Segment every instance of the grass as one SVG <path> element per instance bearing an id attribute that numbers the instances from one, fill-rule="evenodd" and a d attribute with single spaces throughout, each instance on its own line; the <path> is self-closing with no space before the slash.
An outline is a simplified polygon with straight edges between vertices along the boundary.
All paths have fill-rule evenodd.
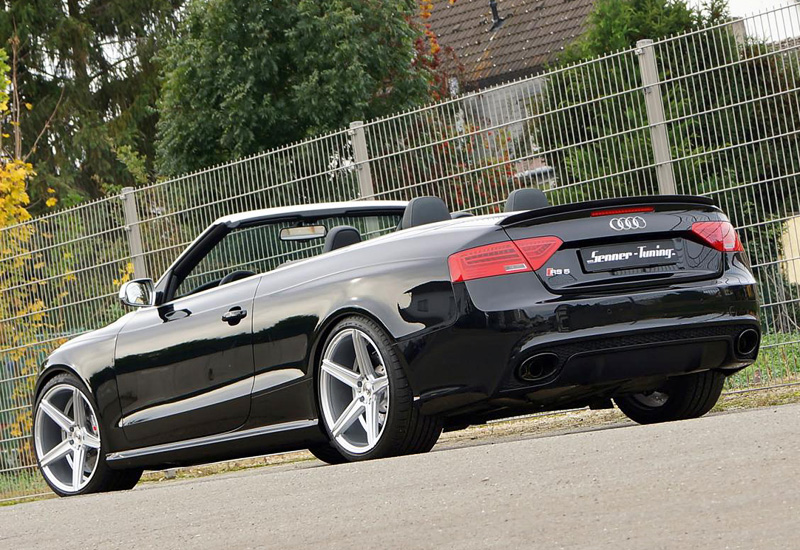
<path id="1" fill-rule="evenodd" d="M 749 367 L 732 376 L 727 380 L 726 389 L 735 390 L 749 388 L 755 388 L 782 383 L 800 381 L 800 333 L 794 332 L 790 333 L 764 334 L 757 361 Z"/>
<path id="2" fill-rule="evenodd" d="M 212 475 L 241 471 L 261 467 L 291 464 L 314 460 L 313 455 L 307 451 L 291 452 L 243 459 L 188 467 L 177 468 L 159 471 L 146 472 L 142 478 L 142 482 L 156 482 L 177 479 L 190 479 Z"/>
<path id="3" fill-rule="evenodd" d="M 14 503 L 33 498 L 39 497 L 50 492 L 49 488 L 41 476 L 36 467 L 32 466 L 29 468 L 22 469 L 12 473 L 0 473 L 0 506 Z"/>

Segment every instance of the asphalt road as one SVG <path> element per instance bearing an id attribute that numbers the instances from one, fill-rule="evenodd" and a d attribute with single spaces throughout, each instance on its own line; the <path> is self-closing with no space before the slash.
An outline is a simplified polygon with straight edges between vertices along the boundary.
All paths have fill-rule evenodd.
<path id="1" fill-rule="evenodd" d="M 655 549 L 662 548 L 800 548 L 800 405 L 789 405 L 655 426 L 625 425 L 598 430 L 486 444 L 483 440 L 465 447 L 438 450 L 424 455 L 337 466 L 322 466 L 314 462 L 253 470 L 192 480 L 141 484 L 130 492 L 43 501 L 0 508 L 0 549 L 136 548 L 165 550 L 176 548 L 362 549 L 617 548 Z"/>

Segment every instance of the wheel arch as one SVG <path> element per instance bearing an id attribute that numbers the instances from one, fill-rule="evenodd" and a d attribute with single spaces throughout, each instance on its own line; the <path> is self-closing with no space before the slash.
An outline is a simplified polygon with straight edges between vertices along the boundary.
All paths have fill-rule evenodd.
<path id="1" fill-rule="evenodd" d="M 76 377 L 85 385 L 88 390 L 90 387 L 88 381 L 81 375 L 77 369 L 67 364 L 58 363 L 56 364 L 48 365 L 39 375 L 34 388 L 32 405 L 36 405 L 35 404 L 43 387 L 53 378 L 61 374 L 70 374 Z"/>
<path id="2" fill-rule="evenodd" d="M 367 308 L 360 305 L 351 305 L 336 310 L 326 317 L 321 323 L 313 338 L 310 348 L 309 355 L 309 374 L 312 379 L 316 379 L 318 365 L 324 343 L 328 338 L 337 324 L 342 320 L 348 317 L 355 316 L 362 316 L 374 322 L 393 339 L 396 338 L 392 333 L 376 314 Z"/>

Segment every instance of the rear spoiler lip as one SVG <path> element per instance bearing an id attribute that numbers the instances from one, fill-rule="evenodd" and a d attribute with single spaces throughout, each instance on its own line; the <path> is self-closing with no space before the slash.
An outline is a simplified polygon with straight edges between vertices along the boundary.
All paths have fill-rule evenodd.
<path id="1" fill-rule="evenodd" d="M 637 205 L 653 205 L 670 204 L 682 207 L 702 206 L 711 207 L 720 212 L 721 210 L 712 199 L 706 197 L 690 195 L 655 195 L 653 196 L 640 196 L 598 200 L 552 206 L 514 213 L 498 222 L 501 227 L 508 227 L 539 218 L 545 218 L 568 212 L 576 212 Z"/>

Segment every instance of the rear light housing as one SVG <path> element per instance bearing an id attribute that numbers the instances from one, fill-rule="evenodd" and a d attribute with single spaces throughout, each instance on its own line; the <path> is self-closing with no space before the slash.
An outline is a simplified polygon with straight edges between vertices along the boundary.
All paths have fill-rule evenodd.
<path id="1" fill-rule="evenodd" d="M 537 270 L 543 266 L 562 244 L 561 239 L 551 236 L 546 236 L 491 244 L 465 250 L 452 255 L 448 259 L 448 263 L 452 282 L 460 282 L 483 278 Z"/>
<path id="2" fill-rule="evenodd" d="M 709 221 L 705 222 L 696 222 L 692 224 L 692 232 L 704 242 L 716 250 L 724 252 L 740 252 L 744 251 L 742 244 L 732 224 L 728 221 Z"/>

